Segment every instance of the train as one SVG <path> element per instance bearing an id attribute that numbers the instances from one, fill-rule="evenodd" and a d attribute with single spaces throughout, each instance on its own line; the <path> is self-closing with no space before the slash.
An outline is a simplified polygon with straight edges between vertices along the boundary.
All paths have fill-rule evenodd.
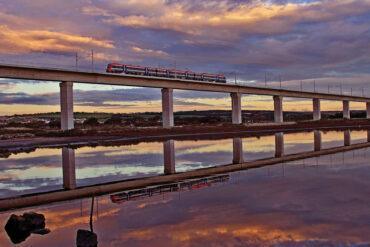
<path id="1" fill-rule="evenodd" d="M 195 189 L 199 189 L 221 183 L 225 183 L 229 181 L 229 174 L 222 174 L 220 175 L 216 175 L 203 178 L 199 179 L 190 179 L 164 185 L 152 186 L 139 189 L 129 190 L 115 194 L 110 196 L 112 202 L 116 204 L 121 204 L 129 201 L 133 201 L 140 200 L 156 196 L 162 195 L 173 192 L 181 192 L 190 191 Z"/>
<path id="2" fill-rule="evenodd" d="M 218 74 L 200 73 L 188 71 L 183 71 L 174 69 L 156 68 L 148 67 L 133 65 L 129 65 L 117 63 L 109 63 L 106 68 L 106 72 L 111 73 L 122 73 L 136 75 L 150 76 L 159 77 L 173 78 L 189 80 L 204 81 L 222 83 L 226 83 L 226 78 L 224 75 Z"/>

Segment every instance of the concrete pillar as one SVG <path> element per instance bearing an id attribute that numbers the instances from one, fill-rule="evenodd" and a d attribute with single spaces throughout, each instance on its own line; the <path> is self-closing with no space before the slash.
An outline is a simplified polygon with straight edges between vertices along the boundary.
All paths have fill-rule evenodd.
<path id="1" fill-rule="evenodd" d="M 61 83 L 60 84 L 60 95 L 61 115 L 61 130 L 69 130 L 74 128 L 73 107 L 73 82 L 63 82 Z"/>
<path id="2" fill-rule="evenodd" d="M 316 98 L 314 98 L 313 101 L 313 120 L 321 120 L 321 114 L 320 99 Z"/>
<path id="3" fill-rule="evenodd" d="M 234 138 L 233 139 L 233 164 L 239 164 L 244 162 L 243 159 L 243 153 L 242 142 L 242 138 L 238 137 Z"/>
<path id="4" fill-rule="evenodd" d="M 170 128 L 174 126 L 173 104 L 173 89 L 165 88 L 161 90 L 162 94 L 162 119 L 163 127 L 166 128 Z"/>
<path id="5" fill-rule="evenodd" d="M 351 144 L 351 139 L 350 130 L 345 130 L 344 133 L 344 145 L 346 146 L 350 146 Z"/>
<path id="6" fill-rule="evenodd" d="M 367 119 L 370 119 L 370 102 L 366 102 L 366 111 Z"/>
<path id="7" fill-rule="evenodd" d="M 167 174 L 173 174 L 176 172 L 175 169 L 175 155 L 174 140 L 168 140 L 163 142 L 163 146 L 164 162 L 164 173 Z"/>
<path id="8" fill-rule="evenodd" d="M 275 157 L 280 157 L 284 156 L 284 133 L 282 132 L 278 132 L 280 133 L 275 133 Z"/>
<path id="9" fill-rule="evenodd" d="M 75 189 L 76 187 L 76 181 L 75 162 L 75 153 L 74 149 L 63 147 L 62 150 L 62 154 L 63 174 L 63 187 L 66 189 Z"/>
<path id="10" fill-rule="evenodd" d="M 315 130 L 314 133 L 314 151 L 320 151 L 322 148 L 322 134 L 320 130 Z"/>
<path id="11" fill-rule="evenodd" d="M 367 130 L 367 141 L 370 142 L 370 130 Z"/>
<path id="12" fill-rule="evenodd" d="M 350 119 L 350 110 L 349 101 L 343 101 L 343 118 L 346 119 Z"/>
<path id="13" fill-rule="evenodd" d="M 283 123 L 283 105 L 282 107 L 283 97 L 281 96 L 273 96 L 274 104 L 274 122 L 277 123 Z"/>
<path id="14" fill-rule="evenodd" d="M 232 107 L 232 123 L 235 124 L 240 124 L 242 123 L 242 119 L 241 102 L 241 93 L 231 93 Z"/>

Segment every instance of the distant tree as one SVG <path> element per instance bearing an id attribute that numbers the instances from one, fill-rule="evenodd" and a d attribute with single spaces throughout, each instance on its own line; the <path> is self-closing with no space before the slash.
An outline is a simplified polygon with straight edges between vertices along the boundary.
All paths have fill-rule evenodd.
<path id="1" fill-rule="evenodd" d="M 60 128 L 61 127 L 61 123 L 60 120 L 51 120 L 48 124 L 49 127 L 52 128 Z"/>
<path id="2" fill-rule="evenodd" d="M 114 116 L 110 118 L 105 121 L 104 124 L 117 125 L 123 124 L 122 123 L 122 117 L 118 116 Z"/>
<path id="3" fill-rule="evenodd" d="M 85 120 L 83 124 L 86 125 L 94 126 L 99 125 L 98 119 L 93 117 L 90 118 L 86 119 L 88 120 Z"/>
<path id="4" fill-rule="evenodd" d="M 42 128 L 46 126 L 46 123 L 42 121 L 33 121 L 28 123 L 27 124 L 26 122 L 25 127 L 32 128 Z"/>
<path id="5" fill-rule="evenodd" d="M 162 118 L 159 116 L 154 116 L 148 119 L 150 122 L 157 122 Z"/>

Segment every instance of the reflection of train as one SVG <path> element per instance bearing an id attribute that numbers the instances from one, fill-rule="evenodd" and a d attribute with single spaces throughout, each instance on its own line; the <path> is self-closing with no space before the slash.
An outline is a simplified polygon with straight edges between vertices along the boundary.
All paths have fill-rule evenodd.
<path id="1" fill-rule="evenodd" d="M 212 176 L 199 179 L 192 179 L 181 181 L 174 183 L 156 186 L 152 186 L 144 188 L 126 191 L 111 195 L 112 202 L 119 204 L 129 201 L 139 200 L 154 196 L 166 194 L 172 192 L 189 191 L 194 189 L 198 189 L 211 186 L 216 183 L 227 182 L 229 179 L 229 175 L 220 175 L 216 176 Z"/>
<path id="2" fill-rule="evenodd" d="M 199 73 L 187 71 L 175 70 L 171 69 L 157 68 L 145 67 L 133 65 L 127 65 L 116 63 L 111 63 L 107 65 L 106 72 L 113 73 L 121 73 L 139 75 L 149 76 L 162 77 L 173 78 L 193 80 L 215 82 L 226 83 L 226 76 L 222 75 L 203 73 Z"/>

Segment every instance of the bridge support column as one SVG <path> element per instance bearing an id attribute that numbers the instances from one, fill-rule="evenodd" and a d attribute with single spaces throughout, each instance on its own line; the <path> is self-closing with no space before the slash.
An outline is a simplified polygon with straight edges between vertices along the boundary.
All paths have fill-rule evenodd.
<path id="1" fill-rule="evenodd" d="M 173 104 L 173 89 L 165 88 L 161 90 L 162 94 L 162 119 L 163 127 L 166 128 L 170 128 L 174 126 Z"/>
<path id="2" fill-rule="evenodd" d="M 367 141 L 370 142 L 370 130 L 367 130 Z"/>
<path id="3" fill-rule="evenodd" d="M 320 99 L 316 98 L 314 98 L 313 101 L 313 120 L 318 121 L 316 120 L 321 120 L 321 114 Z"/>
<path id="4" fill-rule="evenodd" d="M 349 101 L 343 101 L 343 118 L 346 119 L 350 119 L 350 108 Z"/>
<path id="5" fill-rule="evenodd" d="M 233 164 L 239 164 L 244 162 L 243 159 L 243 153 L 242 142 L 242 138 L 238 137 L 237 138 L 233 138 Z"/>
<path id="6" fill-rule="evenodd" d="M 283 97 L 281 96 L 273 96 L 274 104 L 274 122 L 277 123 L 283 123 L 283 105 L 282 107 Z"/>
<path id="7" fill-rule="evenodd" d="M 164 162 L 164 173 L 167 174 L 173 174 L 176 172 L 175 169 L 175 155 L 174 140 L 168 140 L 163 142 L 163 146 Z"/>
<path id="8" fill-rule="evenodd" d="M 60 117 L 61 123 L 61 130 L 69 130 L 74 128 L 73 107 L 73 82 L 63 82 L 61 83 L 60 84 L 60 97 L 61 113 Z"/>
<path id="9" fill-rule="evenodd" d="M 370 102 L 366 102 L 366 111 L 367 119 L 370 119 Z"/>
<path id="10" fill-rule="evenodd" d="M 344 133 L 344 145 L 346 146 L 350 146 L 351 144 L 351 139 L 350 130 L 345 130 Z"/>
<path id="11" fill-rule="evenodd" d="M 232 123 L 235 124 L 240 124 L 242 123 L 242 119 L 241 102 L 241 93 L 231 93 L 232 107 Z"/>
<path id="12" fill-rule="evenodd" d="M 320 151 L 322 148 L 322 134 L 320 130 L 315 130 L 314 133 L 314 151 Z"/>
<path id="13" fill-rule="evenodd" d="M 275 133 L 275 157 L 280 157 L 284 156 L 284 133 L 282 132 L 278 132 L 280 133 Z"/>
<path id="14" fill-rule="evenodd" d="M 62 150 L 62 154 L 63 174 L 63 187 L 66 189 L 75 189 L 76 187 L 76 181 L 75 162 L 75 153 L 74 149 L 63 147 Z"/>

